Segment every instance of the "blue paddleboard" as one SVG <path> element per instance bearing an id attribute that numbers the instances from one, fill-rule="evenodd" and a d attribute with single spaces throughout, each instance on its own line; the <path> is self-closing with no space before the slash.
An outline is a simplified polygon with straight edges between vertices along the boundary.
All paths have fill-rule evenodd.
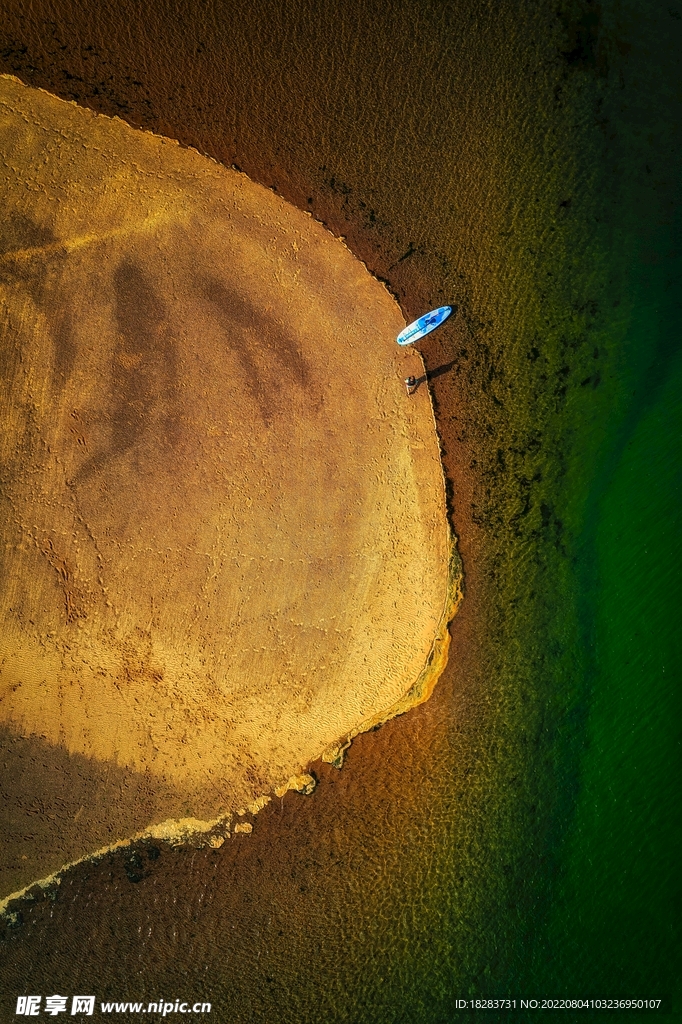
<path id="1" fill-rule="evenodd" d="M 399 345 L 410 345 L 424 337 L 433 331 L 448 318 L 452 311 L 452 306 L 443 306 L 429 312 L 424 315 L 409 325 L 397 336 L 396 340 Z"/>

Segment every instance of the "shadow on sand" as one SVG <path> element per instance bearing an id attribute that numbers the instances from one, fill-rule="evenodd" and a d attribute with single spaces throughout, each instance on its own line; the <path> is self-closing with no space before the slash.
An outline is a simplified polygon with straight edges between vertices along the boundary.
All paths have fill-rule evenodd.
<path id="1" fill-rule="evenodd" d="M 433 370 L 427 372 L 423 375 L 416 379 L 413 389 L 413 393 L 418 390 L 419 386 L 440 376 L 449 371 L 455 364 L 456 360 L 452 360 L 449 362 L 441 365 Z"/>

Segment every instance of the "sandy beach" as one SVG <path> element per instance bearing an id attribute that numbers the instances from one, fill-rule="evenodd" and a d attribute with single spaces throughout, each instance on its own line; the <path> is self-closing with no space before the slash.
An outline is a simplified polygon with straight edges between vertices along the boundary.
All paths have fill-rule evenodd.
<path id="1" fill-rule="evenodd" d="M 3 876 L 4 895 L 78 857 L 164 821 L 235 814 L 299 776 L 314 758 L 336 756 L 349 735 L 389 714 L 423 673 L 437 636 L 444 637 L 451 550 L 438 445 L 427 387 L 407 400 L 402 377 L 423 372 L 418 354 L 394 344 L 405 320 L 385 288 L 322 226 L 269 191 L 191 151 L 3 78 L 0 111 L 3 150 L 13 154 L 13 170 L 0 187 L 7 218 L 0 262 L 3 309 L 3 525 L 1 718 L 9 767 L 13 824 Z M 40 804 L 46 784 L 52 793 L 50 816 Z"/>

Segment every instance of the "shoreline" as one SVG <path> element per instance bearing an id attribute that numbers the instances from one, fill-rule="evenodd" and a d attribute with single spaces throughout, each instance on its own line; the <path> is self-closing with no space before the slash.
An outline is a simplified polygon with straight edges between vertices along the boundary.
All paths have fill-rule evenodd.
<path id="1" fill-rule="evenodd" d="M 446 665 L 450 622 L 461 600 L 461 563 L 450 525 L 440 439 L 430 387 L 406 403 L 401 378 L 424 358 L 393 343 L 403 319 L 389 289 L 344 242 L 302 211 L 246 177 L 151 133 L 140 133 L 3 75 L 6 141 L 15 144 L 18 165 L 3 186 L 10 209 L 25 175 L 36 185 L 28 214 L 11 221 L 2 291 L 13 317 L 27 370 L 8 400 L 7 489 L 12 508 L 6 553 L 4 606 L 3 723 L 10 770 L 13 844 L 3 868 L 13 880 L 53 877 L 34 868 L 70 864 L 160 830 L 168 837 L 205 834 L 269 794 L 311 788 L 300 767 L 319 758 L 338 767 L 351 740 L 427 700 Z M 74 315 L 82 282 L 99 282 L 86 317 Z M 145 806 L 136 803 L 126 778 L 108 781 L 111 768 L 134 772 L 133 785 L 145 787 Z M 87 784 L 77 799 L 68 787 L 77 757 Z M 50 141 L 45 167 L 35 168 L 32 154 L 45 131 Z M 74 248 L 80 221 L 93 221 L 102 230 Z M 224 379 L 244 380 L 225 403 Z M 134 837 L 102 844 L 108 834 Z M 36 750 L 48 763 L 36 773 Z"/>
<path id="2" fill-rule="evenodd" d="M 36 886 L 44 890 L 60 885 L 63 877 L 70 870 L 84 863 L 95 863 L 111 853 L 131 847 L 138 843 L 154 839 L 168 843 L 173 846 L 187 845 L 201 849 L 205 847 L 220 848 L 227 839 L 236 834 L 250 834 L 253 830 L 250 822 L 232 824 L 236 818 L 242 818 L 248 813 L 253 819 L 276 797 L 282 799 L 289 791 L 312 795 L 317 785 L 317 779 L 311 772 L 312 766 L 319 760 L 342 771 L 345 753 L 357 737 L 372 731 L 428 701 L 447 666 L 451 639 L 450 626 L 463 600 L 463 574 L 455 536 L 451 530 L 451 552 L 448 585 L 440 627 L 421 673 L 404 696 L 388 708 L 362 723 L 311 761 L 299 775 L 292 776 L 281 786 L 256 798 L 247 808 L 206 821 L 190 818 L 176 820 L 170 819 L 148 828 L 126 839 L 121 839 L 63 865 L 47 876 L 32 881 L 20 890 L 0 898 L 0 917 L 11 918 L 14 911 L 9 904 L 25 899 Z"/>

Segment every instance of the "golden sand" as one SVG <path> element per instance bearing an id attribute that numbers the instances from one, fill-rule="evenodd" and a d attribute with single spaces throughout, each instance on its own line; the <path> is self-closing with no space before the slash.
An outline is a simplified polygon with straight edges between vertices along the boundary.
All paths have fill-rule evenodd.
<path id="1" fill-rule="evenodd" d="M 443 664 L 444 622 L 452 611 L 452 565 L 439 451 L 427 387 L 407 399 L 401 378 L 423 372 L 417 352 L 400 350 L 393 339 L 405 323 L 394 300 L 341 243 L 311 218 L 245 177 L 166 140 L 87 111 L 5 77 L 0 79 L 2 233 L 0 237 L 1 480 L 2 530 L 0 720 L 10 738 L 34 740 L 44 767 L 60 763 L 60 806 L 34 832 L 28 856 L 23 808 L 44 803 L 29 765 L 10 794 L 14 823 L 4 893 L 102 846 L 173 818 L 214 819 L 295 784 L 313 758 L 340 759 L 344 743 L 361 729 L 424 698 Z M 141 779 L 155 799 L 142 807 L 127 785 L 110 783 L 122 771 Z M 72 771 L 95 782 L 84 799 L 67 782 Z"/>

